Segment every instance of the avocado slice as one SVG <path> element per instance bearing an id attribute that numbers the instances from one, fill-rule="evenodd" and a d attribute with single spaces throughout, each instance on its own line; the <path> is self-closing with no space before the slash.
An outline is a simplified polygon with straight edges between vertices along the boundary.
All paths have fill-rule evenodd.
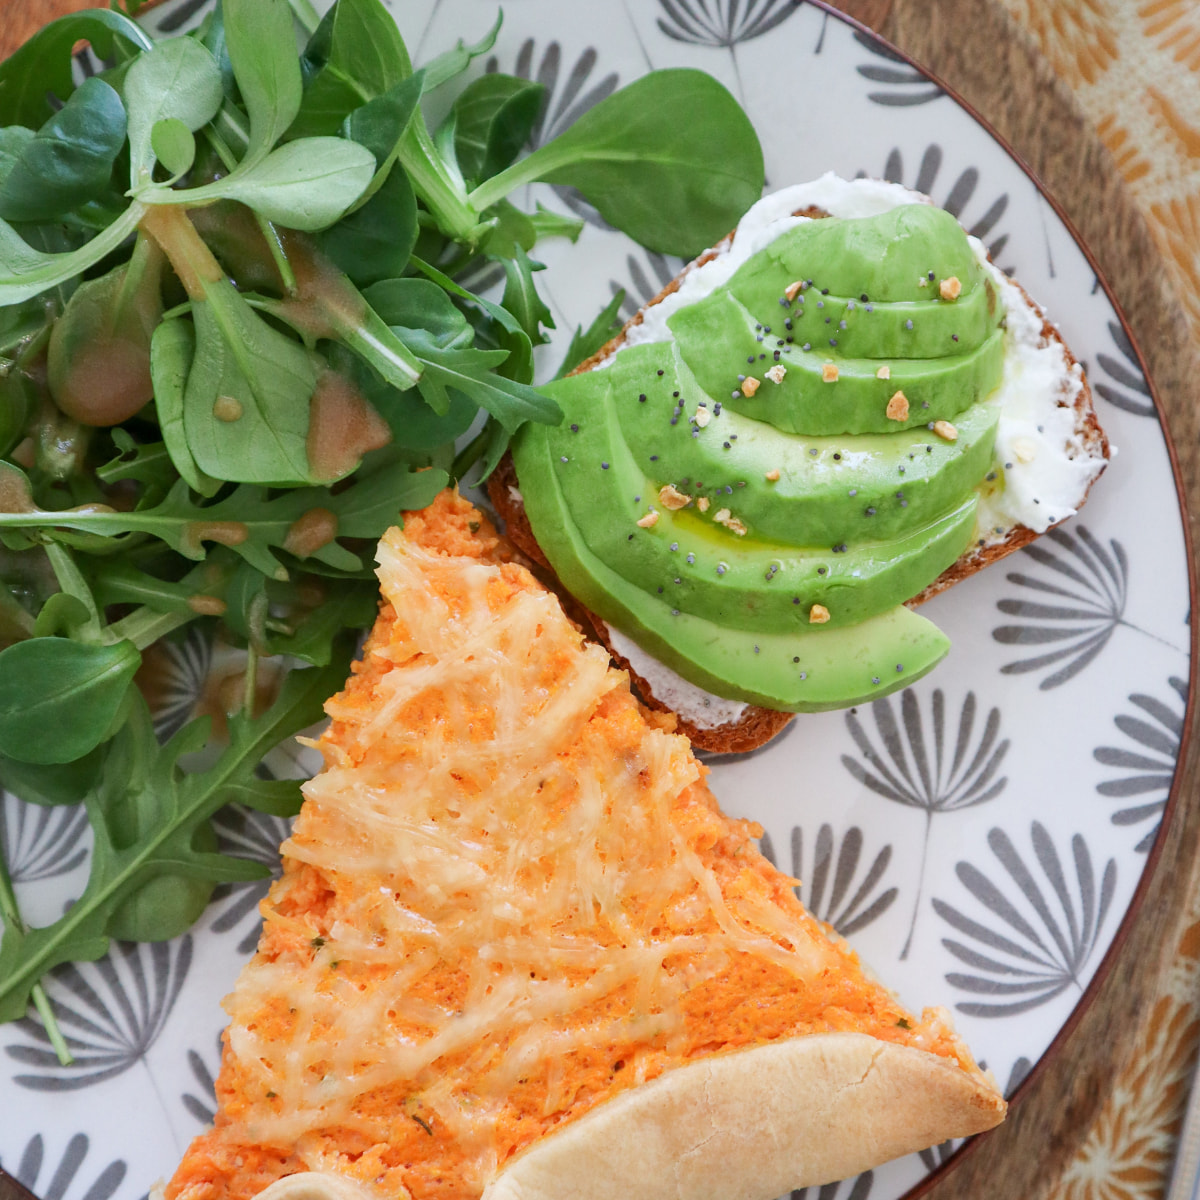
<path id="1" fill-rule="evenodd" d="M 777 271 L 770 271 L 753 287 L 744 286 L 724 292 L 752 316 L 754 333 L 764 335 L 758 353 L 810 343 L 814 350 L 826 348 L 834 337 L 837 354 L 847 357 L 873 358 L 888 361 L 899 358 L 933 358 L 956 355 L 983 342 L 997 326 L 1002 315 L 994 285 L 988 280 L 953 301 L 927 300 L 886 303 L 863 302 L 860 298 L 819 294 L 814 287 L 798 292 L 790 303 L 784 293 L 790 282 Z M 717 292 L 694 303 L 695 308 L 711 304 L 721 292 Z"/>
<path id="2" fill-rule="evenodd" d="M 545 553 L 565 586 L 596 614 L 635 640 L 641 647 L 695 685 L 722 696 L 786 711 L 811 712 L 842 708 L 876 699 L 911 683 L 933 668 L 948 653 L 949 641 L 930 621 L 901 606 L 844 629 L 812 625 L 804 632 L 780 633 L 740 631 L 683 611 L 628 583 L 591 552 L 573 521 L 554 470 L 555 459 L 542 426 L 525 425 L 514 442 L 513 452 L 529 518 Z"/>
<path id="3" fill-rule="evenodd" d="M 984 283 L 985 273 L 955 217 L 931 204 L 902 205 L 881 214 L 859 218 L 831 218 L 801 222 L 774 239 L 769 245 L 749 258 L 726 284 L 738 295 L 741 285 L 766 269 L 777 271 L 783 279 L 780 290 L 790 282 L 811 280 L 816 298 L 822 298 L 826 288 L 831 295 L 858 298 L 863 303 L 929 301 L 938 295 L 939 280 L 957 277 L 965 294 Z M 777 303 L 778 291 L 770 302 Z"/>
<path id="4" fill-rule="evenodd" d="M 917 594 L 961 555 L 974 532 L 977 497 L 971 491 L 950 510 L 889 540 L 806 546 L 793 536 L 786 542 L 762 541 L 753 528 L 742 534 L 714 521 L 721 513 L 743 512 L 741 501 L 752 489 L 739 490 L 735 496 L 711 500 L 704 514 L 693 504 L 674 511 L 658 501 L 663 476 L 641 470 L 623 437 L 614 405 L 604 402 L 583 422 L 572 422 L 575 433 L 546 429 L 543 435 L 570 521 L 592 553 L 629 583 L 688 613 L 698 614 L 729 628 L 784 632 L 807 629 L 814 604 L 827 609 L 829 627 L 846 626 L 878 614 Z M 652 509 L 659 515 L 653 527 L 636 525 Z"/>
<path id="5" fill-rule="evenodd" d="M 607 368 L 557 380 L 542 389 L 564 408 L 564 421 L 548 433 L 557 456 L 579 457 L 578 441 L 606 411 L 613 411 L 640 470 L 658 486 L 670 482 L 687 495 L 709 499 L 711 514 L 728 505 L 756 538 L 793 546 L 826 547 L 892 538 L 929 523 L 961 503 L 989 469 L 999 412 L 995 404 L 979 403 L 956 418 L 957 439 L 950 442 L 923 428 L 904 433 L 831 437 L 784 436 L 768 425 L 716 406 L 693 382 L 672 343 L 653 343 L 626 347 Z M 711 418 L 701 429 L 692 420 L 704 404 Z M 605 453 L 593 449 L 598 464 Z M 778 469 L 777 481 L 766 477 Z"/>
<path id="6" fill-rule="evenodd" d="M 754 255 L 708 297 L 682 306 L 666 318 L 670 341 L 626 345 L 605 365 L 546 387 L 565 411 L 562 425 L 519 430 L 512 448 L 529 521 L 556 572 L 583 603 L 691 682 L 722 696 L 798 711 L 844 707 L 901 687 L 935 665 L 949 645 L 940 631 L 902 606 L 957 559 L 973 537 L 979 494 L 987 487 L 1000 408 L 991 401 L 1004 370 L 1003 305 L 957 221 L 939 209 L 910 204 L 872 218 L 801 221 Z"/>
<path id="7" fill-rule="evenodd" d="M 889 433 L 953 417 L 988 395 L 1000 382 L 1004 357 L 1004 332 L 996 328 L 972 349 L 949 356 L 922 358 L 909 355 L 882 363 L 879 356 L 867 358 L 844 357 L 840 344 L 835 353 L 824 336 L 812 343 L 783 344 L 771 333 L 765 342 L 753 315 L 731 293 L 722 291 L 680 310 L 667 320 L 681 355 L 701 389 L 726 407 L 767 422 L 782 431 L 822 435 L 848 433 Z M 902 390 L 909 404 L 906 418 L 888 417 L 889 399 Z M 759 385 L 752 397 L 741 390 L 746 376 L 755 378 Z M 828 383 L 821 373 L 830 362 L 839 368 L 836 380 Z M 765 374 L 779 365 L 787 373 L 776 383 Z M 887 379 L 877 375 L 881 366 L 887 366 Z"/>
<path id="8" fill-rule="evenodd" d="M 960 229 L 948 230 L 949 215 L 919 211 L 906 215 L 906 224 L 936 225 L 910 245 L 912 252 L 941 267 L 930 280 L 928 268 L 901 282 L 911 298 L 891 298 L 852 284 L 846 292 L 825 282 L 830 269 L 816 258 L 811 246 L 845 240 L 884 226 L 883 217 L 852 221 L 833 219 L 803 225 L 780 238 L 778 242 L 748 259 L 719 291 L 695 303 L 695 308 L 708 305 L 722 292 L 733 297 L 752 314 L 765 340 L 761 349 L 810 342 L 815 349 L 828 347 L 830 337 L 836 339 L 838 353 L 845 357 L 880 358 L 927 358 L 958 354 L 983 342 L 1004 315 L 996 290 L 973 254 L 964 260 L 961 250 L 968 245 Z M 940 282 L 951 275 L 957 276 L 962 292 L 953 300 L 941 300 Z M 944 248 L 942 234 L 949 232 L 956 245 Z M 927 248 L 922 252 L 916 246 L 922 240 Z M 819 277 L 808 282 L 815 270 Z"/>

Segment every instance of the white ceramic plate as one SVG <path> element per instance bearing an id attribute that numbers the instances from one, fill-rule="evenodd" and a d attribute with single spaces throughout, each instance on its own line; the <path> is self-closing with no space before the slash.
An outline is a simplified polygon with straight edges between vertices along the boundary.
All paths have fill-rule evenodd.
<path id="1" fill-rule="evenodd" d="M 851 938 L 865 960 L 914 1007 L 940 1003 L 1011 1096 L 1081 1008 L 1147 873 L 1178 757 L 1190 668 L 1189 569 L 1179 499 L 1165 436 L 1136 353 L 1087 255 L 1017 160 L 969 112 L 873 37 L 811 4 L 772 0 L 511 0 L 489 67 L 539 78 L 550 92 L 541 141 L 605 95 L 653 67 L 696 66 L 715 74 L 741 99 L 762 138 L 770 188 L 834 171 L 892 178 L 927 192 L 962 221 L 1045 307 L 1091 375 L 1100 417 L 1119 452 L 1081 516 L 924 609 L 954 640 L 948 662 L 909 690 L 856 711 L 801 717 L 769 748 L 713 767 L 712 786 L 728 812 L 762 821 L 766 853 L 803 880 L 802 899 Z M 170 1171 L 212 1112 L 223 996 L 256 940 L 259 884 L 221 893 L 192 934 L 162 946 L 117 945 L 104 961 L 59 972 L 47 985 L 77 1062 L 60 1068 L 35 1022 L 0 1027 L 0 1163 L 46 1200 L 134 1200 Z M 681 267 L 601 226 L 578 197 L 538 186 L 519 198 L 589 218 L 577 247 L 547 243 L 543 283 L 560 330 L 543 363 L 556 365 L 576 324 L 587 324 L 620 285 L 631 313 Z M 89 836 L 81 812 L 30 809 L 8 796 L 0 809 L 0 828 L 27 918 L 47 922 L 83 887 Z M 485 30 L 495 15 L 493 0 L 396 0 L 397 18 L 417 61 Z M 959 1148 L 950 1143 L 820 1191 L 823 1200 L 894 1200 L 944 1164 Z M 172 664 L 174 687 L 165 722 L 189 710 L 213 673 L 207 646 L 190 642 Z M 221 828 L 230 845 L 274 865 L 285 824 L 269 817 L 228 815 Z M 203 12 L 202 0 L 184 0 L 151 15 L 151 26 L 186 27 Z"/>

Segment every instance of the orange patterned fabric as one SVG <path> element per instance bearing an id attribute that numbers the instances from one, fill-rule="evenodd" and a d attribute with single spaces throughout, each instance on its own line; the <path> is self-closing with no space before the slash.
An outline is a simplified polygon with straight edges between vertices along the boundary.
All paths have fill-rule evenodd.
<path id="1" fill-rule="evenodd" d="M 1077 99 L 1111 153 L 1164 256 L 1196 342 L 1200 344 L 1200 0 L 1000 0 L 1014 19 L 1030 36 Z M 1114 1082 L 1100 1117 L 1079 1147 L 1058 1191 L 1068 1200 L 1161 1200 L 1168 1183 L 1200 1040 L 1200 897 L 1193 897 L 1190 926 L 1180 940 L 1168 985 L 1140 1031 L 1134 1055 Z"/>
<path id="2" fill-rule="evenodd" d="M 1192 0 L 1000 0 L 1016 21 L 1029 33 L 1095 125 L 1146 218 L 1171 271 L 1173 286 L 1185 309 L 1194 338 L 1200 343 L 1200 3 Z"/>

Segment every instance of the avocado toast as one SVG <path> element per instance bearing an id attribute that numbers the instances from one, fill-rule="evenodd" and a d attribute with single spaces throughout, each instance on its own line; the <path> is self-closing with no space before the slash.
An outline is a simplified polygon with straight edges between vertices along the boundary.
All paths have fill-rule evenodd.
<path id="1" fill-rule="evenodd" d="M 746 215 L 735 234 L 691 264 L 598 354 L 546 389 L 565 411 L 561 425 L 523 431 L 489 489 L 516 542 L 557 576 L 651 704 L 675 712 L 697 745 L 715 751 L 751 750 L 778 732 L 794 712 L 849 707 L 903 687 L 937 665 L 949 640 L 912 607 L 1075 513 L 1109 457 L 1082 371 L 1041 311 L 950 215 L 900 185 L 828 177 L 766 197 Z"/>

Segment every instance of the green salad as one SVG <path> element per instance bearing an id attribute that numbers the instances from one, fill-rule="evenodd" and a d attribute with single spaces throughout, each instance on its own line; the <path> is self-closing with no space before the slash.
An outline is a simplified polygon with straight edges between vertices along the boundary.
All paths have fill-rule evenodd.
<path id="1" fill-rule="evenodd" d="M 230 802 L 281 815 L 298 810 L 298 782 L 260 777 L 263 754 L 320 717 L 322 701 L 343 683 L 359 630 L 375 616 L 374 541 L 408 509 L 422 508 L 446 483 L 485 478 L 524 423 L 557 424 L 560 409 L 534 385 L 534 350 L 554 324 L 537 288 L 536 244 L 545 237 L 578 238 L 582 224 L 542 206 L 526 213 L 506 198 L 534 180 L 578 188 L 606 221 L 655 251 L 690 256 L 723 237 L 763 189 L 762 149 L 745 115 L 723 86 L 698 70 L 655 71 L 603 100 L 553 140 L 525 153 L 545 99 L 542 85 L 470 64 L 494 45 L 500 20 L 474 45 L 463 41 L 417 68 L 382 0 L 338 0 L 322 19 L 298 0 L 224 0 L 195 32 L 155 43 L 133 19 L 136 5 L 84 11 L 49 24 L 0 66 L 0 695 L 0 783 L 26 803 L 85 805 L 95 840 L 85 891 L 51 926 L 28 927 L 0 855 L 0 1022 L 37 1008 L 63 1061 L 68 1053 L 39 980 L 60 963 L 101 958 L 112 939 L 159 940 L 179 935 L 197 919 L 217 884 L 261 877 L 261 866 L 219 852 L 210 818 Z M 241 703 L 219 745 L 202 717 L 160 744 L 136 677 L 145 651 L 199 622 L 247 653 Z M 562 367 L 575 365 L 611 336 L 620 295 L 587 328 L 576 331 Z M 253 711 L 256 672 L 271 655 L 295 664 L 267 712 Z M 503 271 L 503 296 L 488 300 L 459 283 L 491 266 Z M 81 79 L 73 53 L 85 41 L 105 69 Z M 422 106 L 432 92 L 446 117 L 434 128 Z"/>

